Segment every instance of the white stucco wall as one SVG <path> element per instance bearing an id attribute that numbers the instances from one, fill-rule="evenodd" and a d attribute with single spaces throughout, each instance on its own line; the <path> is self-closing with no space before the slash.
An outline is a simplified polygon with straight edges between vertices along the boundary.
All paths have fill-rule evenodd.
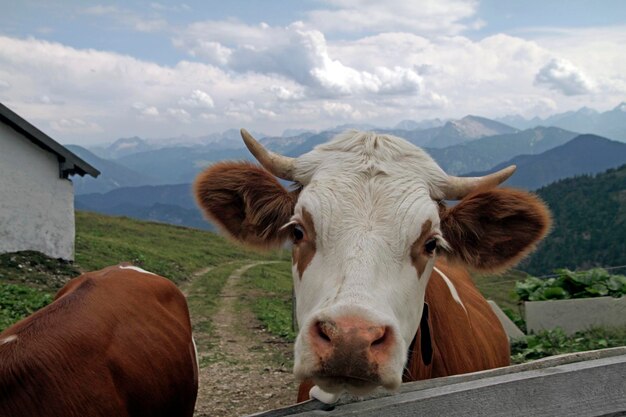
<path id="1" fill-rule="evenodd" d="M 59 166 L 56 155 L 38 147 L 5 124 L 0 122 L 0 253 L 24 250 L 34 250 L 42 252 L 51 257 L 74 260 L 74 241 L 75 235 L 73 187 L 71 181 L 59 178 Z"/>

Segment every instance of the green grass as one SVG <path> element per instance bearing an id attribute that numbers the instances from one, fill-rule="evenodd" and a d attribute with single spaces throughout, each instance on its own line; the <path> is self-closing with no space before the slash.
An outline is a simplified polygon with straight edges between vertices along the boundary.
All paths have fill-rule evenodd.
<path id="1" fill-rule="evenodd" d="M 292 342 L 296 335 L 292 328 L 292 275 L 290 262 L 278 262 L 276 263 L 260 265 L 252 268 L 245 273 L 239 284 L 245 287 L 246 298 L 240 302 L 250 305 L 253 312 L 270 333 Z"/>
<path id="2" fill-rule="evenodd" d="M 178 283 L 187 280 L 193 272 L 207 266 L 214 266 L 228 261 L 242 259 L 273 259 L 279 256 L 279 252 L 261 253 L 250 251 L 229 242 L 217 235 L 204 231 L 188 228 L 150 222 L 140 221 L 122 217 L 113 217 L 84 212 L 76 212 L 76 264 L 85 271 L 98 269 L 121 262 L 129 262 L 168 278 Z"/>
<path id="3" fill-rule="evenodd" d="M 22 318 L 32 313 L 48 304 L 52 301 L 53 297 L 50 293 L 23 285 L 0 282 L 0 332 Z"/>
<path id="4" fill-rule="evenodd" d="M 38 310 L 52 301 L 54 293 L 64 285 L 69 279 L 80 274 L 79 270 L 69 263 L 49 258 L 38 252 L 30 251 L 15 253 L 0 254 L 0 332 L 14 323 Z"/>
<path id="5" fill-rule="evenodd" d="M 129 262 L 170 279 L 178 284 L 185 283 L 194 272 L 209 266 L 218 266 L 215 270 L 199 280 L 197 293 L 203 290 L 207 313 L 215 303 L 215 297 L 220 291 L 224 281 L 234 266 L 221 266 L 229 263 L 247 260 L 278 259 L 287 256 L 281 251 L 262 253 L 246 250 L 215 234 L 199 230 L 151 222 L 140 221 L 122 217 L 113 217 L 85 212 L 76 212 L 76 233 L 75 260 L 74 264 L 49 258 L 38 252 L 28 251 L 0 255 L 0 285 L 12 284 L 11 294 L 21 294 L 28 303 L 31 298 L 31 291 L 37 290 L 51 298 L 67 281 L 83 272 L 99 269 L 123 262 Z M 35 300 L 29 307 L 20 310 L 3 307 L 3 317 L 10 317 L 14 321 L 45 305 Z M 0 303 L 11 297 L 4 291 L 0 296 Z M 9 319 L 3 319 L 0 331 L 9 324 Z"/>
<path id="6" fill-rule="evenodd" d="M 473 274 L 472 278 L 478 289 L 486 298 L 494 301 L 502 308 L 507 308 L 515 311 L 519 311 L 517 298 L 515 294 L 515 282 L 518 280 L 524 280 L 528 275 L 523 271 L 512 270 L 505 273 L 497 275 L 485 275 Z"/>

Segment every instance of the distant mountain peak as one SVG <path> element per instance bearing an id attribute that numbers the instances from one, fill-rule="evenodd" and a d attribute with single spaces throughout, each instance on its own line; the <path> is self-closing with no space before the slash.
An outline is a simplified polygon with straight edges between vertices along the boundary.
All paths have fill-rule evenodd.
<path id="1" fill-rule="evenodd" d="M 575 113 L 582 115 L 590 116 L 598 114 L 598 111 L 594 109 L 585 106 L 581 108 Z"/>
<path id="2" fill-rule="evenodd" d="M 410 131 L 413 130 L 418 130 L 434 128 L 443 126 L 446 122 L 438 118 L 433 119 L 427 119 L 419 121 L 413 120 L 403 120 L 395 125 L 395 129 Z"/>
<path id="3" fill-rule="evenodd" d="M 482 117 L 471 115 L 467 115 L 461 119 L 448 122 L 447 125 L 453 127 L 464 136 L 472 139 L 500 134 L 516 132 L 517 129 L 496 121 Z"/>
<path id="4" fill-rule="evenodd" d="M 529 128 L 537 125 L 552 126 L 557 126 L 571 131 L 580 132 L 591 132 L 601 136 L 624 142 L 626 142 L 626 101 L 623 101 L 611 110 L 602 112 L 586 107 L 582 107 L 575 111 L 569 111 L 562 113 L 553 114 L 544 118 L 535 117 L 531 119 L 526 119 L 516 115 L 508 116 L 498 119 L 499 120 L 521 129 Z"/>

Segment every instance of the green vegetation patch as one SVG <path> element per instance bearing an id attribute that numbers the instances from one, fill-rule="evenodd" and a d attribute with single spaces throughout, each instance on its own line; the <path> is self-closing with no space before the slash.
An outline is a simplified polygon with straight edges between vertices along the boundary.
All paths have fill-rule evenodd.
<path id="1" fill-rule="evenodd" d="M 520 300 L 525 301 L 535 301 L 559 299 L 584 298 L 606 296 L 620 297 L 626 294 L 626 276 L 609 274 L 608 271 L 602 268 L 595 268 L 587 271 L 575 272 L 565 269 L 556 270 L 558 276 L 547 279 L 542 279 L 531 277 L 523 281 L 516 283 L 515 290 Z"/>
<path id="2" fill-rule="evenodd" d="M 529 335 L 515 341 L 511 345 L 511 357 L 513 363 L 521 363 L 553 355 L 622 346 L 626 345 L 626 328 L 608 329 L 600 328 L 597 328 L 582 332 L 578 332 L 571 336 L 566 335 L 563 330 L 559 329 L 539 332 L 537 334 Z"/>
<path id="3" fill-rule="evenodd" d="M 283 338 L 289 341 L 294 341 L 296 336 L 292 326 L 292 321 L 291 300 L 278 299 L 265 297 L 260 297 L 253 302 L 252 309 L 268 331 L 272 334 Z"/>
<path id="4" fill-rule="evenodd" d="M 193 273 L 203 268 L 249 259 L 278 259 L 286 256 L 283 251 L 260 253 L 246 250 L 210 232 L 158 223 L 141 221 L 120 217 L 114 217 L 85 212 L 76 212 L 76 228 L 75 263 L 50 258 L 38 252 L 28 251 L 0 255 L 0 284 L 22 284 L 23 291 L 30 291 L 29 287 L 41 289 L 46 293 L 54 293 L 68 281 L 84 272 L 96 270 L 123 262 L 128 262 L 170 279 L 179 284 L 189 279 Z M 235 266 L 227 266 L 223 276 L 216 277 L 224 267 L 220 266 L 197 284 L 202 286 L 204 303 L 212 307 L 225 279 Z M 24 308 L 3 307 L 2 323 L 6 325 L 31 313 L 46 304 L 35 302 Z M 0 293 L 0 303 L 13 303 L 11 294 L 24 296 L 26 304 L 30 299 L 30 292 L 19 293 L 13 288 L 11 293 Z M 210 327 L 209 321 L 205 325 Z"/>
<path id="5" fill-rule="evenodd" d="M 246 289 L 245 302 L 251 306 L 253 312 L 271 334 L 278 336 L 288 341 L 295 340 L 296 333 L 292 327 L 292 275 L 290 262 L 278 262 L 274 263 L 259 265 L 248 270 L 242 278 L 241 283 Z"/>
<path id="6" fill-rule="evenodd" d="M 95 270 L 122 262 L 130 262 L 135 265 L 168 278 L 178 283 L 187 280 L 193 272 L 205 267 L 243 258 L 252 259 L 274 259 L 280 252 L 263 253 L 251 252 L 231 243 L 219 236 L 205 231 L 151 222 L 140 221 L 122 217 L 113 217 L 84 212 L 76 212 L 76 262 L 84 271 Z"/>
<path id="7" fill-rule="evenodd" d="M 0 332 L 24 317 L 49 304 L 53 299 L 53 295 L 40 289 L 33 288 L 23 285 L 0 282 Z"/>

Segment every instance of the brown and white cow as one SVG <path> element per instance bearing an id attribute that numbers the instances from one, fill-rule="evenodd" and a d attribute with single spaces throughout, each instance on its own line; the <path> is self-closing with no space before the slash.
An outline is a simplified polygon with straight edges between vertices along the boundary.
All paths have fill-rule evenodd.
<path id="1" fill-rule="evenodd" d="M 94 272 L 86 273 L 72 280 L 57 294 L 54 302 L 0 333 L 0 416 L 23 417 L 156 417 L 192 416 L 198 387 L 198 371 L 189 315 L 185 298 L 173 283 L 164 278 L 132 266 L 118 265 Z"/>
<path id="2" fill-rule="evenodd" d="M 461 373 L 507 365 L 509 361 L 508 340 L 499 322 L 463 267 L 479 271 L 498 272 L 512 266 L 528 253 L 550 228 L 550 214 L 539 198 L 521 190 L 495 188 L 513 173 L 515 166 L 481 178 L 460 178 L 447 175 L 424 151 L 398 137 L 353 131 L 347 132 L 297 158 L 289 158 L 267 151 L 243 129 L 243 140 L 265 169 L 246 162 L 221 162 L 210 167 L 195 180 L 196 199 L 208 217 L 232 237 L 247 244 L 263 247 L 282 245 L 288 238 L 293 240 L 293 272 L 299 331 L 295 344 L 294 374 L 303 382 L 298 399 L 304 399 L 311 384 L 317 385 L 310 393 L 323 401 L 333 401 L 344 390 L 360 396 L 379 386 L 394 390 L 403 381 Z M 288 192 L 273 175 L 297 182 L 298 188 Z M 443 200 L 461 200 L 449 209 Z"/>

